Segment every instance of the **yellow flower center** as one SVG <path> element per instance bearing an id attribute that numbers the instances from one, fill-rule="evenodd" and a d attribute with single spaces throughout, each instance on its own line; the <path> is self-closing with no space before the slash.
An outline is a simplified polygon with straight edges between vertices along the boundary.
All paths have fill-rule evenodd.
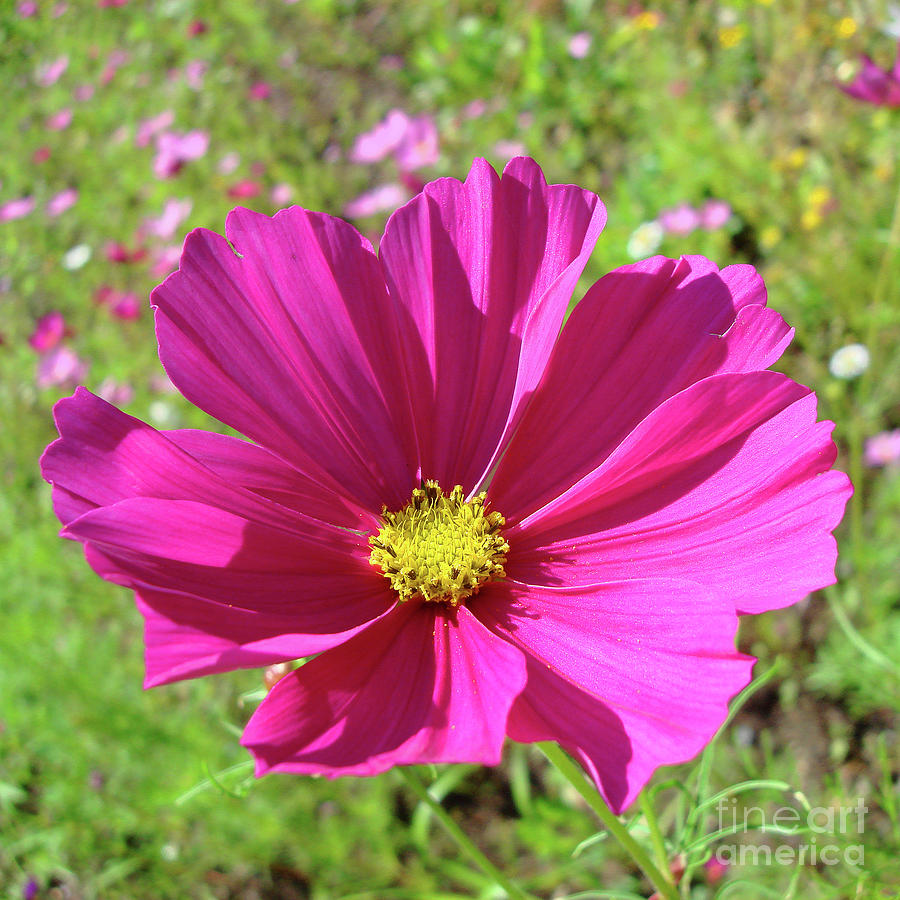
<path id="1" fill-rule="evenodd" d="M 500 513 L 487 511 L 486 493 L 481 493 L 466 501 L 462 487 L 457 484 L 446 497 L 436 481 L 426 481 L 422 487 L 414 490 L 410 502 L 398 512 L 382 511 L 383 526 L 377 535 L 369 538 L 371 564 L 380 568 L 402 601 L 419 595 L 428 602 L 444 602 L 454 606 L 475 593 L 488 581 L 505 577 L 504 565 L 509 546 L 499 531 L 506 521 Z"/>

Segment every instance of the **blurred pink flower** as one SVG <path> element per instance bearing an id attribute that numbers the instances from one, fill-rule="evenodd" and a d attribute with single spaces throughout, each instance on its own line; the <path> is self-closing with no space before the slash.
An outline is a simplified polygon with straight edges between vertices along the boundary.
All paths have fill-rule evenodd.
<path id="1" fill-rule="evenodd" d="M 78 191 L 72 188 L 68 188 L 54 195 L 47 203 L 46 210 L 48 215 L 52 217 L 58 216 L 72 207 L 77 202 L 78 196 Z"/>
<path id="2" fill-rule="evenodd" d="M 132 292 L 126 292 L 113 297 L 109 302 L 110 313 L 115 317 L 124 320 L 137 320 L 141 315 L 143 304 L 136 294 Z"/>
<path id="3" fill-rule="evenodd" d="M 384 119 L 367 132 L 359 135 L 356 139 L 349 155 L 351 161 L 357 163 L 375 163 L 389 156 L 400 144 L 409 126 L 410 120 L 406 113 L 398 109 L 392 109 Z"/>
<path id="4" fill-rule="evenodd" d="M 699 212 L 700 224 L 703 229 L 708 230 L 715 230 L 725 225 L 730 219 L 732 214 L 732 210 L 729 204 L 723 200 L 710 199 L 705 202 Z"/>
<path id="5" fill-rule="evenodd" d="M 35 209 L 35 202 L 33 197 L 29 196 L 8 201 L 4 204 L 0 205 L 0 222 L 5 222 L 21 218 L 30 214 Z"/>
<path id="6" fill-rule="evenodd" d="M 41 164 L 47 161 L 51 155 L 51 150 L 49 146 L 43 145 L 36 149 L 32 155 L 32 162 L 36 164 Z"/>
<path id="7" fill-rule="evenodd" d="M 57 386 L 71 386 L 83 381 L 87 373 L 88 367 L 87 363 L 82 360 L 67 345 L 60 345 L 42 356 L 38 362 L 36 373 L 36 382 L 39 388 L 45 388 Z"/>
<path id="8" fill-rule="evenodd" d="M 227 195 L 234 199 L 245 199 L 257 196 L 262 190 L 261 186 L 258 182 L 251 179 L 243 179 L 230 186 L 227 191 Z"/>
<path id="9" fill-rule="evenodd" d="M 68 10 L 68 4 L 65 2 L 57 2 L 54 6 L 51 11 L 51 16 L 54 18 L 58 18 L 65 14 Z"/>
<path id="10" fill-rule="evenodd" d="M 98 8 L 116 8 L 123 7 L 128 4 L 128 0 L 98 0 Z"/>
<path id="11" fill-rule="evenodd" d="M 241 159 L 240 155 L 236 152 L 232 151 L 224 155 L 219 161 L 217 165 L 217 169 L 220 174 L 225 175 L 231 174 L 239 167 Z"/>
<path id="12" fill-rule="evenodd" d="M 146 250 L 139 246 L 132 250 L 128 246 L 121 242 L 117 241 L 108 241 L 104 246 L 104 254 L 109 261 L 122 264 L 131 264 L 139 261 L 146 256 Z"/>
<path id="13" fill-rule="evenodd" d="M 505 162 L 517 157 L 524 156 L 526 152 L 525 145 L 519 141 L 509 140 L 500 140 L 495 143 L 492 149 L 494 155 Z"/>
<path id="14" fill-rule="evenodd" d="M 205 60 L 195 60 L 189 62 L 185 65 L 184 74 L 185 81 L 192 90 L 198 91 L 203 88 L 204 79 L 210 65 Z"/>
<path id="15" fill-rule="evenodd" d="M 838 85 L 845 93 L 859 100 L 881 106 L 896 107 L 900 106 L 900 44 L 898 44 L 898 56 L 891 70 L 885 70 L 876 65 L 868 55 L 861 55 L 861 68 L 853 82 Z"/>
<path id="16" fill-rule="evenodd" d="M 29 345 L 39 353 L 45 353 L 56 347 L 67 333 L 65 321 L 61 312 L 53 311 L 39 318 L 33 332 L 28 339 Z"/>
<path id="17" fill-rule="evenodd" d="M 73 98 L 78 102 L 85 102 L 91 99 L 95 93 L 95 88 L 92 84 L 86 83 L 75 87 L 73 91 Z"/>
<path id="18" fill-rule="evenodd" d="M 110 377 L 108 377 L 101 382 L 96 391 L 96 394 L 107 402 L 119 406 L 126 406 L 134 399 L 134 389 L 130 384 L 117 381 Z"/>
<path id="19" fill-rule="evenodd" d="M 54 60 L 39 67 L 36 74 L 35 79 L 38 85 L 42 87 L 47 87 L 55 84 L 66 70 L 69 64 L 69 60 L 68 56 L 63 55 Z"/>
<path id="20" fill-rule="evenodd" d="M 25 18 L 29 18 L 35 16 L 38 11 L 38 4 L 32 0 L 22 0 L 17 6 L 17 11 L 20 17 Z"/>
<path id="21" fill-rule="evenodd" d="M 108 84 L 112 79 L 116 73 L 130 58 L 128 52 L 119 48 L 117 48 L 111 51 L 107 59 L 107 63 L 100 76 L 100 83 L 104 85 Z"/>
<path id="22" fill-rule="evenodd" d="M 576 59 L 584 59 L 588 54 L 592 44 L 592 37 L 590 33 L 586 32 L 580 32 L 575 34 L 569 39 L 567 47 L 569 55 Z"/>
<path id="23" fill-rule="evenodd" d="M 294 190 L 288 183 L 279 183 L 272 188 L 270 195 L 272 203 L 280 208 L 288 205 L 293 197 Z"/>
<path id="24" fill-rule="evenodd" d="M 432 117 L 425 115 L 415 117 L 409 120 L 405 131 L 399 143 L 394 152 L 395 159 L 399 168 L 403 171 L 410 171 L 434 165 L 439 157 L 439 144 L 437 127 Z"/>
<path id="25" fill-rule="evenodd" d="M 58 131 L 66 129 L 71 123 L 73 117 L 73 113 L 71 107 L 67 107 L 48 117 L 46 121 L 45 125 L 48 130 Z"/>
<path id="26" fill-rule="evenodd" d="M 135 392 L 133 386 L 127 383 L 118 381 L 110 377 L 106 377 L 97 388 L 96 394 L 107 402 L 119 406 L 126 406 L 133 400 Z"/>
<path id="27" fill-rule="evenodd" d="M 701 218 L 700 214 L 693 206 L 683 203 L 675 207 L 662 210 L 657 218 L 658 223 L 666 233 L 677 235 L 686 235 L 693 231 L 700 226 Z"/>
<path id="28" fill-rule="evenodd" d="M 210 29 L 204 20 L 196 19 L 189 23 L 187 31 L 189 37 L 195 37 L 205 33 Z"/>
<path id="29" fill-rule="evenodd" d="M 138 125 L 135 140 L 136 146 L 141 147 L 148 146 L 153 138 L 158 134 L 167 130 L 174 122 L 174 110 L 168 109 L 152 117 L 142 120 Z"/>
<path id="30" fill-rule="evenodd" d="M 360 195 L 346 204 L 343 211 L 345 215 L 351 218 L 362 218 L 384 212 L 390 212 L 395 210 L 409 199 L 409 194 L 402 185 L 395 183 L 390 183 L 375 188 Z"/>
<path id="31" fill-rule="evenodd" d="M 251 99 L 262 100 L 270 98 L 272 94 L 272 88 L 270 84 L 262 80 L 251 85 L 249 89 L 248 94 Z"/>
<path id="32" fill-rule="evenodd" d="M 177 266 L 179 261 L 182 247 L 179 243 L 175 245 L 168 245 L 154 250 L 152 259 L 151 272 L 154 277 L 161 279 L 165 277 L 173 271 Z"/>
<path id="33" fill-rule="evenodd" d="M 864 447 L 864 460 L 869 467 L 876 467 L 900 464 L 900 428 L 892 431 L 884 431 L 866 439 Z"/>
<path id="34" fill-rule="evenodd" d="M 194 130 L 186 133 L 166 132 L 158 135 L 156 141 L 156 154 L 153 164 L 153 170 L 156 177 L 163 179 L 172 177 L 178 173 L 185 163 L 201 158 L 207 151 L 209 144 L 209 136 L 207 132 L 199 130 Z"/>
<path id="35" fill-rule="evenodd" d="M 468 119 L 474 119 L 479 118 L 485 114 L 487 110 L 487 104 L 485 100 L 481 99 L 475 99 L 466 104 L 462 111 L 463 118 Z"/>
<path id="36" fill-rule="evenodd" d="M 170 240 L 178 228 L 189 215 L 193 205 L 191 199 L 171 199 L 166 201 L 162 214 L 158 217 L 151 217 L 144 220 L 143 230 L 148 234 L 163 240 Z"/>

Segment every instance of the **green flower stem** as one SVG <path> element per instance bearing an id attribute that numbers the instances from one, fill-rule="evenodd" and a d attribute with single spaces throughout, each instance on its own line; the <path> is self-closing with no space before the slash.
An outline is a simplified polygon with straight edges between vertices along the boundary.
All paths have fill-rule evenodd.
<path id="1" fill-rule="evenodd" d="M 652 802 L 647 791 L 643 790 L 640 795 L 639 800 L 641 809 L 647 824 L 657 863 L 661 871 L 665 875 L 669 873 L 668 856 L 663 838 Z"/>
<path id="2" fill-rule="evenodd" d="M 580 794 L 609 831 L 618 841 L 644 873 L 661 897 L 667 900 L 678 900 L 678 893 L 669 873 L 661 871 L 652 861 L 649 856 L 609 807 L 597 791 L 590 786 L 580 769 L 555 743 L 544 742 L 537 745 L 546 757 Z"/>
<path id="3" fill-rule="evenodd" d="M 526 893 L 509 880 L 478 848 L 431 794 L 415 772 L 410 767 L 400 766 L 394 769 L 424 804 L 425 803 L 460 849 L 513 900 L 536 900 L 533 896 Z"/>

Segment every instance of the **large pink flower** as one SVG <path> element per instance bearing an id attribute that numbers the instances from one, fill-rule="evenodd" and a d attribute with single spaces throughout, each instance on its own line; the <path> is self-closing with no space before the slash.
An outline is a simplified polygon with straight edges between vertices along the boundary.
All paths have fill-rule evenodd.
<path id="1" fill-rule="evenodd" d="M 248 723 L 242 740 L 257 759 L 257 771 L 371 775 L 399 763 L 498 762 L 504 739 L 558 741 L 582 762 L 615 809 L 625 808 L 658 765 L 691 759 L 722 724 L 728 701 L 748 681 L 753 660 L 734 651 L 738 615 L 786 606 L 833 580 L 836 549 L 831 535 L 851 490 L 846 476 L 829 470 L 836 456 L 829 423 L 816 423 L 816 396 L 787 377 L 765 370 L 784 352 L 793 332 L 766 304 L 763 283 L 750 266 L 716 267 L 705 258 L 655 258 L 619 269 L 596 282 L 559 331 L 576 284 L 606 219 L 597 197 L 574 186 L 547 185 L 533 160 L 514 159 L 501 176 L 477 160 L 465 182 L 441 178 L 390 217 L 378 256 L 356 230 L 342 220 L 294 207 L 271 218 L 238 208 L 229 215 L 225 238 L 200 228 L 187 237 L 180 267 L 152 294 L 161 358 L 171 379 L 189 400 L 251 440 L 190 430 L 159 432 L 81 389 L 55 408 L 60 436 L 42 460 L 65 536 L 84 542 L 87 560 L 102 577 L 133 589 L 146 622 L 147 686 L 230 669 L 316 656 L 276 684 Z"/>

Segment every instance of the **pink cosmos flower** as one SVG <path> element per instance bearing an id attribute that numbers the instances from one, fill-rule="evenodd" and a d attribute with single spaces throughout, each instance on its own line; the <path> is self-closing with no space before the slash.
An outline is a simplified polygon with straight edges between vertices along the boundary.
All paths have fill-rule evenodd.
<path id="1" fill-rule="evenodd" d="M 163 240 L 170 240 L 181 224 L 189 215 L 193 205 L 190 199 L 179 200 L 171 197 L 166 203 L 160 216 L 148 218 L 144 221 L 143 230 L 147 233 Z"/>
<path id="2" fill-rule="evenodd" d="M 683 203 L 678 206 L 662 210 L 658 216 L 657 220 L 665 232 L 676 235 L 687 235 L 701 225 L 701 214 L 689 204 Z"/>
<path id="3" fill-rule="evenodd" d="M 262 190 L 261 186 L 258 182 L 251 179 L 243 179 L 230 186 L 227 191 L 228 196 L 234 199 L 242 199 L 251 198 L 258 195 Z"/>
<path id="4" fill-rule="evenodd" d="M 77 190 L 70 188 L 57 193 L 48 200 L 46 210 L 48 215 L 52 217 L 56 217 L 67 211 L 77 202 L 78 196 Z"/>
<path id="5" fill-rule="evenodd" d="M 110 312 L 114 317 L 124 320 L 134 320 L 140 318 L 143 304 L 136 294 L 131 292 L 125 292 L 127 293 L 115 294 L 108 300 Z"/>
<path id="6" fill-rule="evenodd" d="M 56 83 L 66 70 L 69 64 L 68 56 L 63 55 L 39 67 L 35 76 L 37 84 L 42 87 L 48 87 Z"/>
<path id="7" fill-rule="evenodd" d="M 582 59 L 586 57 L 590 51 L 592 43 L 592 37 L 590 33 L 586 32 L 580 32 L 573 35 L 569 40 L 567 46 L 568 52 L 570 56 L 576 59 Z"/>
<path id="8" fill-rule="evenodd" d="M 260 100 L 270 99 L 272 92 L 272 86 L 268 83 L 263 81 L 252 83 L 247 93 L 251 99 Z"/>
<path id="9" fill-rule="evenodd" d="M 209 64 L 204 60 L 192 60 L 185 65 L 184 72 L 185 81 L 191 89 L 198 91 L 202 89 L 205 76 L 209 68 Z"/>
<path id="10" fill-rule="evenodd" d="M 432 116 L 424 115 L 410 119 L 407 128 L 394 152 L 396 162 L 401 171 L 406 172 L 433 165 L 437 162 L 439 155 L 439 142 L 437 128 Z"/>
<path id="11" fill-rule="evenodd" d="M 706 230 L 716 230 L 724 226 L 729 221 L 733 211 L 727 202 L 714 199 L 710 199 L 704 203 L 699 212 L 700 226 Z"/>
<path id="12" fill-rule="evenodd" d="M 67 333 L 66 323 L 61 312 L 53 311 L 41 317 L 37 322 L 34 331 L 28 339 L 29 344 L 36 352 L 45 353 L 56 347 Z"/>
<path id="13" fill-rule="evenodd" d="M 151 268 L 152 275 L 157 278 L 164 278 L 170 274 L 177 268 L 181 253 L 181 245 L 168 245 L 154 250 Z"/>
<path id="14" fill-rule="evenodd" d="M 156 141 L 156 156 L 153 163 L 154 174 L 161 179 L 172 177 L 179 172 L 185 163 L 200 158 L 205 155 L 209 145 L 209 136 L 207 132 L 199 130 L 195 130 L 186 133 L 170 132 L 164 132 L 158 135 Z"/>
<path id="15" fill-rule="evenodd" d="M 383 212 L 394 211 L 409 199 L 409 194 L 402 185 L 395 183 L 389 183 L 375 188 L 360 195 L 347 203 L 344 207 L 344 214 L 351 218 L 363 218 Z"/>
<path id="16" fill-rule="evenodd" d="M 47 129 L 56 131 L 65 130 L 71 123 L 73 117 L 73 113 L 71 107 L 67 107 L 50 116 L 45 123 Z"/>
<path id="17" fill-rule="evenodd" d="M 279 207 L 287 206 L 290 202 L 294 192 L 292 186 L 284 182 L 274 185 L 270 192 L 270 198 L 272 203 Z"/>
<path id="18" fill-rule="evenodd" d="M 217 165 L 217 169 L 220 174 L 227 175 L 231 174 L 237 169 L 240 164 L 241 158 L 237 152 L 232 151 L 224 155 L 219 161 Z"/>
<path id="19" fill-rule="evenodd" d="M 271 218 L 239 208 L 228 215 L 225 238 L 201 228 L 187 236 L 179 269 L 152 293 L 161 359 L 171 379 L 189 400 L 251 440 L 191 430 L 158 431 L 81 389 L 54 409 L 60 435 L 41 460 L 66 537 L 83 542 L 88 562 L 102 577 L 134 590 L 146 624 L 146 686 L 241 667 L 260 667 L 316 656 L 278 681 L 249 721 L 242 739 L 265 771 L 369 776 L 401 763 L 498 762 L 504 739 L 559 742 L 580 760 L 617 811 L 628 805 L 657 766 L 690 759 L 725 719 L 728 700 L 749 681 L 752 660 L 733 649 L 738 615 L 787 606 L 834 580 L 834 529 L 851 490 L 846 476 L 832 470 L 831 422 L 816 423 L 816 396 L 768 367 L 784 352 L 793 332 L 766 303 L 763 282 L 749 265 L 718 268 L 705 258 L 653 258 L 618 269 L 594 284 L 559 333 L 571 296 L 607 217 L 597 196 L 570 185 L 548 185 L 533 160 L 515 159 L 500 176 L 478 159 L 465 182 L 438 179 L 390 218 L 377 255 L 352 225 L 296 206 Z"/>
<path id="20" fill-rule="evenodd" d="M 135 141 L 136 146 L 141 147 L 148 146 L 154 137 L 158 134 L 167 130 L 174 122 L 174 111 L 170 109 L 162 112 L 155 116 L 143 120 L 139 123 L 136 134 Z"/>
<path id="21" fill-rule="evenodd" d="M 860 71 L 852 82 L 839 85 L 843 91 L 854 98 L 880 106 L 896 107 L 900 106 L 900 44 L 898 44 L 898 56 L 891 70 L 881 69 L 868 55 L 862 55 Z"/>
<path id="22" fill-rule="evenodd" d="M 21 218 L 27 216 L 34 210 L 35 202 L 33 197 L 29 196 L 18 198 L 8 201 L 4 204 L 0 205 L 0 222 L 5 222 Z"/>
<path id="23" fill-rule="evenodd" d="M 864 447 L 864 460 L 868 466 L 873 467 L 896 465 L 900 462 L 900 428 L 895 430 L 881 432 L 866 439 Z"/>
<path id="24" fill-rule="evenodd" d="M 43 388 L 66 386 L 71 386 L 83 380 L 87 373 L 88 365 L 70 348 L 63 344 L 42 355 L 38 362 L 36 380 L 38 387 Z"/>
<path id="25" fill-rule="evenodd" d="M 410 120 L 409 116 L 400 109 L 392 109 L 386 117 L 369 131 L 359 135 L 356 139 L 349 155 L 352 162 L 364 164 L 377 162 L 392 154 L 400 144 L 409 126 Z"/>

